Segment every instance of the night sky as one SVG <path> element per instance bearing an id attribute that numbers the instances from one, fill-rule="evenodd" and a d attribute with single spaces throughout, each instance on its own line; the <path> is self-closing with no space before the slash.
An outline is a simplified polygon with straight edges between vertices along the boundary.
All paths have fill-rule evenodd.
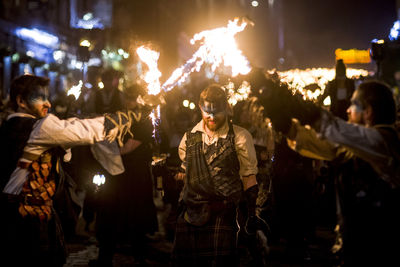
<path id="1" fill-rule="evenodd" d="M 292 64 L 300 68 L 309 67 L 333 67 L 335 60 L 334 52 L 336 48 L 349 49 L 353 48 L 362 49 L 369 49 L 371 40 L 375 38 L 387 38 L 390 30 L 396 18 L 396 0 L 302 0 L 285 0 L 283 10 L 286 39 L 285 45 L 287 49 L 293 51 Z"/>

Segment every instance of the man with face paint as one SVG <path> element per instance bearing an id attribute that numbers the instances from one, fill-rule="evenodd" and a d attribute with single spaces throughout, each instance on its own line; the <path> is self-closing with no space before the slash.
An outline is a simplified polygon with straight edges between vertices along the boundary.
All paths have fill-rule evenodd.
<path id="1" fill-rule="evenodd" d="M 398 266 L 400 261 L 397 255 L 400 248 L 399 242 L 400 234 L 400 222 L 398 214 L 400 207 L 400 142 L 398 134 L 394 127 L 396 116 L 393 95 L 389 87 L 379 81 L 368 81 L 359 85 L 351 99 L 351 105 L 347 110 L 348 118 L 347 122 L 316 106 L 293 97 L 282 84 L 271 85 L 266 80 L 260 100 L 265 108 L 266 115 L 270 117 L 273 124 L 288 137 L 288 143 L 290 147 L 304 156 L 332 162 L 340 175 L 336 179 L 337 210 L 340 242 L 333 247 L 334 251 L 339 251 L 339 264 L 346 266 Z M 270 106 L 282 108 L 282 112 L 274 112 Z M 290 129 L 281 125 L 291 125 Z"/>
<path id="2" fill-rule="evenodd" d="M 181 266 L 239 266 L 238 259 L 236 252 L 237 230 L 236 217 L 236 211 L 237 205 L 243 193 L 247 201 L 248 211 L 248 221 L 245 230 L 250 234 L 255 234 L 254 224 L 256 219 L 255 208 L 258 187 L 256 179 L 257 170 L 257 160 L 252 137 L 248 131 L 238 126 L 232 124 L 229 120 L 230 111 L 225 92 L 219 85 L 213 84 L 200 93 L 199 107 L 202 115 L 202 120 L 190 131 L 186 132 L 181 141 L 179 148 L 179 155 L 183 163 L 182 167 L 186 172 L 178 174 L 176 178 L 184 180 L 184 187 L 181 194 L 182 209 L 177 221 L 173 255 L 176 265 Z"/>
<path id="3" fill-rule="evenodd" d="M 109 114 L 90 119 L 71 118 L 67 120 L 61 120 L 48 112 L 51 105 L 48 99 L 48 91 L 49 79 L 32 75 L 22 75 L 12 82 L 10 90 L 10 106 L 14 111 L 0 127 L 0 140 L 2 150 L 0 154 L 1 192 L 0 202 L 2 214 L 0 229 L 0 252 L 2 261 L 10 263 L 14 266 L 62 266 L 65 262 L 66 253 L 61 226 L 53 205 L 54 200 L 62 198 L 65 187 L 65 178 L 61 167 L 60 160 L 68 160 L 72 155 L 67 152 L 72 146 L 83 145 L 92 145 L 92 150 L 95 157 L 107 171 L 114 175 L 122 173 L 124 170 L 117 142 L 111 142 L 116 139 L 120 142 L 126 133 L 130 132 L 131 127 L 134 123 L 133 115 L 121 112 L 116 114 Z"/>

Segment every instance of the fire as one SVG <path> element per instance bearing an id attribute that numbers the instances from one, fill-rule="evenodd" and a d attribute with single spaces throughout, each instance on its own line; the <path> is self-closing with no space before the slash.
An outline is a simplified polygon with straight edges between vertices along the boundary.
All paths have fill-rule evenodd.
<path id="1" fill-rule="evenodd" d="M 226 68 L 230 68 L 232 76 L 249 73 L 251 69 L 249 62 L 238 48 L 234 36 L 239 32 L 243 31 L 250 21 L 242 19 L 240 23 L 238 18 L 228 22 L 228 26 L 205 31 L 195 34 L 190 43 L 194 44 L 197 42 L 201 42 L 200 46 L 190 59 L 183 65 L 175 70 L 162 86 L 160 82 L 161 73 L 158 69 L 157 63 L 159 58 L 159 53 L 143 46 L 139 47 L 136 51 L 141 61 L 145 63 L 148 67 L 148 71 L 141 77 L 147 84 L 148 92 L 149 95 L 159 95 L 161 91 L 169 91 L 186 80 L 189 75 L 194 71 L 199 71 L 205 62 L 210 64 L 213 72 L 223 63 Z M 150 115 L 152 119 L 154 129 L 153 132 L 153 138 L 156 134 L 156 129 L 160 122 L 160 106 L 158 105 Z M 236 102 L 244 97 L 248 92 L 243 89 L 235 94 L 241 97 L 235 96 Z M 159 100 L 162 101 L 162 95 Z"/>
<path id="2" fill-rule="evenodd" d="M 154 51 L 144 46 L 140 46 L 136 51 L 140 59 L 147 65 L 149 70 L 143 75 L 143 79 L 148 85 L 148 93 L 153 95 L 157 95 L 161 90 L 160 78 L 162 74 L 161 73 L 158 69 L 158 61 L 160 53 L 156 51 Z"/>
<path id="3" fill-rule="evenodd" d="M 229 82 L 226 86 L 224 86 L 229 96 L 228 103 L 234 106 L 238 103 L 237 102 L 247 99 L 251 91 L 251 87 L 249 83 L 247 81 L 243 81 L 243 82 L 240 86 L 235 92 L 234 88 L 234 84 L 233 82 Z"/>
<path id="4" fill-rule="evenodd" d="M 142 74 L 142 79 L 147 83 L 148 95 L 158 95 L 161 91 L 161 85 L 159 80 L 162 74 L 158 69 L 159 52 L 151 50 L 151 49 L 144 46 L 140 46 L 136 51 L 141 61 L 142 61 L 148 66 L 148 70 L 143 76 Z M 153 109 L 150 115 L 152 121 L 153 127 L 153 137 L 156 138 L 156 129 L 160 123 L 160 105 Z"/>
<path id="5" fill-rule="evenodd" d="M 277 72 L 279 75 L 282 81 L 289 84 L 293 91 L 297 91 L 302 94 L 304 99 L 315 100 L 322 94 L 324 93 L 327 83 L 335 78 L 335 68 L 313 68 L 311 69 L 304 69 L 306 70 L 294 69 L 290 70 L 281 72 Z M 367 70 L 359 69 L 347 68 L 347 76 L 351 78 L 358 78 L 362 76 L 367 77 L 369 74 Z M 312 85 L 315 86 L 314 90 L 310 90 L 306 88 Z"/>
<path id="6" fill-rule="evenodd" d="M 199 71 L 204 63 L 210 63 L 213 72 L 223 63 L 226 68 L 231 68 L 232 76 L 249 73 L 251 69 L 249 62 L 238 48 L 234 36 L 239 32 L 243 31 L 248 24 L 249 21 L 242 19 L 239 25 L 239 18 L 235 18 L 233 21 L 229 21 L 228 26 L 205 31 L 195 34 L 191 41 L 192 45 L 201 41 L 202 43 L 198 49 L 188 61 L 183 65 L 175 70 L 165 83 L 161 86 L 164 91 L 170 91 L 171 89 L 185 81 L 190 74 L 195 71 Z"/>
<path id="7" fill-rule="evenodd" d="M 81 79 L 78 84 L 79 85 L 72 86 L 67 92 L 68 97 L 70 95 L 74 95 L 75 99 L 78 99 L 81 93 L 81 89 L 83 85 L 83 83 Z"/>

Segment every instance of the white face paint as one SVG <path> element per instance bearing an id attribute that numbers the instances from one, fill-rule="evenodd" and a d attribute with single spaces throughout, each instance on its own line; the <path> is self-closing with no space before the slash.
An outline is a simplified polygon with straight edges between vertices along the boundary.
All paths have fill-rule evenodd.
<path id="1" fill-rule="evenodd" d="M 215 131 L 217 130 L 225 123 L 226 119 L 226 109 L 217 109 L 215 106 L 208 102 L 204 102 L 206 103 L 200 107 L 201 112 L 204 123 L 205 121 L 205 126 L 211 131 Z"/>
<path id="2" fill-rule="evenodd" d="M 29 95 L 27 102 L 28 106 L 26 111 L 31 114 L 39 118 L 42 118 L 46 116 L 51 105 L 48 99 L 47 88 L 43 87 L 40 87 Z"/>

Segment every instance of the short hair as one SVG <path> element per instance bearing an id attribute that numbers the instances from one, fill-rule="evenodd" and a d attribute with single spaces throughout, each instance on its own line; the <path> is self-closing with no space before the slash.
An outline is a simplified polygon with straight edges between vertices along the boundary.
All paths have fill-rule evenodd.
<path id="1" fill-rule="evenodd" d="M 364 106 L 370 105 L 373 110 L 374 118 L 373 124 L 393 124 L 396 120 L 396 106 L 392 91 L 389 86 L 381 82 L 375 80 L 371 80 L 362 83 L 358 86 L 357 90 L 359 94 L 361 103 Z"/>
<path id="2" fill-rule="evenodd" d="M 18 109 L 17 98 L 18 94 L 23 100 L 27 101 L 30 94 L 41 87 L 45 87 L 49 85 L 49 79 L 45 77 L 37 76 L 28 74 L 24 74 L 14 79 L 12 83 L 11 82 L 10 93 L 10 106 L 13 110 L 17 110 Z"/>
<path id="3" fill-rule="evenodd" d="M 216 84 L 211 84 L 200 93 L 199 106 L 203 106 L 205 101 L 215 104 L 218 108 L 219 109 L 223 109 L 224 111 L 228 102 L 227 100 L 227 96 L 225 91 L 220 85 Z"/>

